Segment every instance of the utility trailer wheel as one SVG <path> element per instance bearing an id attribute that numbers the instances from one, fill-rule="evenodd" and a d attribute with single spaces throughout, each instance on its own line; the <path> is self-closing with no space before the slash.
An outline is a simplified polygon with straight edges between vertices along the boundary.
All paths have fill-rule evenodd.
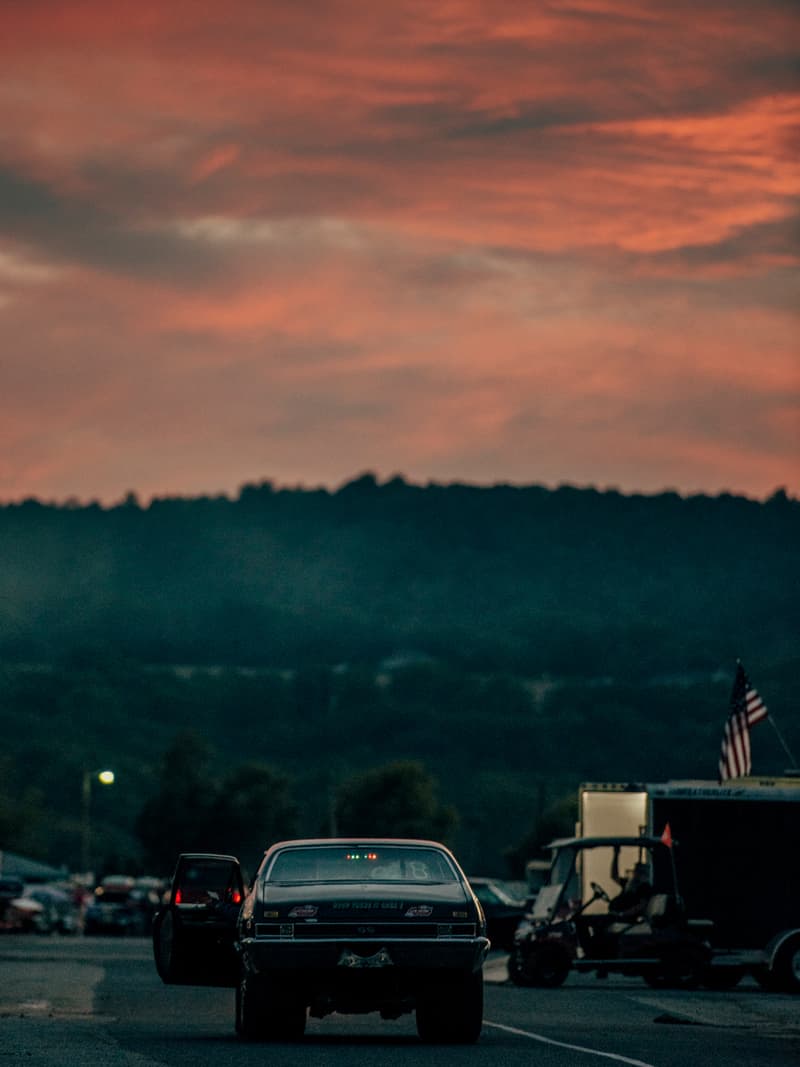
<path id="1" fill-rule="evenodd" d="M 800 993 L 800 935 L 792 935 L 780 947 L 777 952 L 770 972 L 774 982 L 772 988 L 782 991 L 796 994 Z"/>

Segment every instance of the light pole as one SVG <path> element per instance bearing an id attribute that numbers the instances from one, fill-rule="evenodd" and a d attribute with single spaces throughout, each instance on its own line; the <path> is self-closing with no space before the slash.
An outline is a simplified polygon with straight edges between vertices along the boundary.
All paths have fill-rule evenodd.
<path id="1" fill-rule="evenodd" d="M 107 769 L 85 770 L 82 776 L 82 808 L 81 831 L 81 858 L 82 872 L 88 875 L 90 870 L 91 854 L 91 819 L 90 821 L 92 783 L 96 780 L 105 785 L 112 785 L 115 780 L 114 771 Z"/>

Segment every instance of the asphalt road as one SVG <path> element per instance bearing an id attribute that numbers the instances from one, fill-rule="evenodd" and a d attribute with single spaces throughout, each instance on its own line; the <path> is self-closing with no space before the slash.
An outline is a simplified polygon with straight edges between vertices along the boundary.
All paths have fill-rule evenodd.
<path id="1" fill-rule="evenodd" d="M 426 1046 L 418 1040 L 412 1015 L 384 1023 L 377 1015 L 332 1017 L 309 1021 L 306 1037 L 299 1044 L 245 1044 L 233 1033 L 233 992 L 223 990 L 164 987 L 156 975 L 146 939 L 23 937 L 0 936 L 0 1063 L 35 1067 L 261 1067 L 269 1061 L 270 1067 L 410 1067 L 495 1067 L 533 1063 L 546 1067 L 563 1067 L 623 1064 L 651 1067 L 800 1067 L 800 999 L 764 992 L 752 983 L 729 993 L 653 991 L 638 980 L 613 978 L 604 981 L 576 974 L 559 990 L 526 990 L 504 983 L 504 957 L 494 957 L 487 968 L 485 1023 L 480 1043 L 469 1047 Z"/>

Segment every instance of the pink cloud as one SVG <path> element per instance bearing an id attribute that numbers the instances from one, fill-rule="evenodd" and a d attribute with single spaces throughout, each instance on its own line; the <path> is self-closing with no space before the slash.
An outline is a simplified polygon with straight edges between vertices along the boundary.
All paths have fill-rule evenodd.
<path id="1" fill-rule="evenodd" d="M 0 391 L 0 449 L 15 459 L 0 468 L 0 498 L 32 492 L 117 496 L 129 487 L 148 492 L 228 488 L 260 476 L 336 483 L 368 465 L 425 477 L 567 481 L 769 492 L 780 481 L 798 488 L 797 437 L 796 193 L 800 180 L 795 142 L 800 98 L 790 72 L 800 33 L 788 6 L 769 2 L 748 25 L 728 3 L 591 0 L 539 8 L 517 2 L 365 5 L 348 0 L 297 6 L 238 0 L 222 5 L 142 3 L 113 10 L 96 0 L 74 5 L 54 1 L 11 6 L 0 45 L 0 327 L 17 342 Z M 747 434 L 740 413 L 751 405 Z"/>

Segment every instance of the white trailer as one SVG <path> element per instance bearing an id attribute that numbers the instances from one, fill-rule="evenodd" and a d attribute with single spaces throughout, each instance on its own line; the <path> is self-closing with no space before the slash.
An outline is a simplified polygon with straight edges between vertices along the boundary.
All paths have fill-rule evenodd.
<path id="1" fill-rule="evenodd" d="M 689 918 L 712 920 L 713 964 L 707 984 L 722 988 L 733 987 L 745 973 L 752 973 L 764 987 L 800 993 L 800 777 L 732 779 L 722 784 L 706 781 L 672 781 L 646 784 L 587 783 L 580 786 L 579 835 L 583 837 L 644 834 L 671 837 L 679 887 Z M 590 898 L 589 883 L 598 880 L 588 855 L 581 872 L 583 900 Z"/>

